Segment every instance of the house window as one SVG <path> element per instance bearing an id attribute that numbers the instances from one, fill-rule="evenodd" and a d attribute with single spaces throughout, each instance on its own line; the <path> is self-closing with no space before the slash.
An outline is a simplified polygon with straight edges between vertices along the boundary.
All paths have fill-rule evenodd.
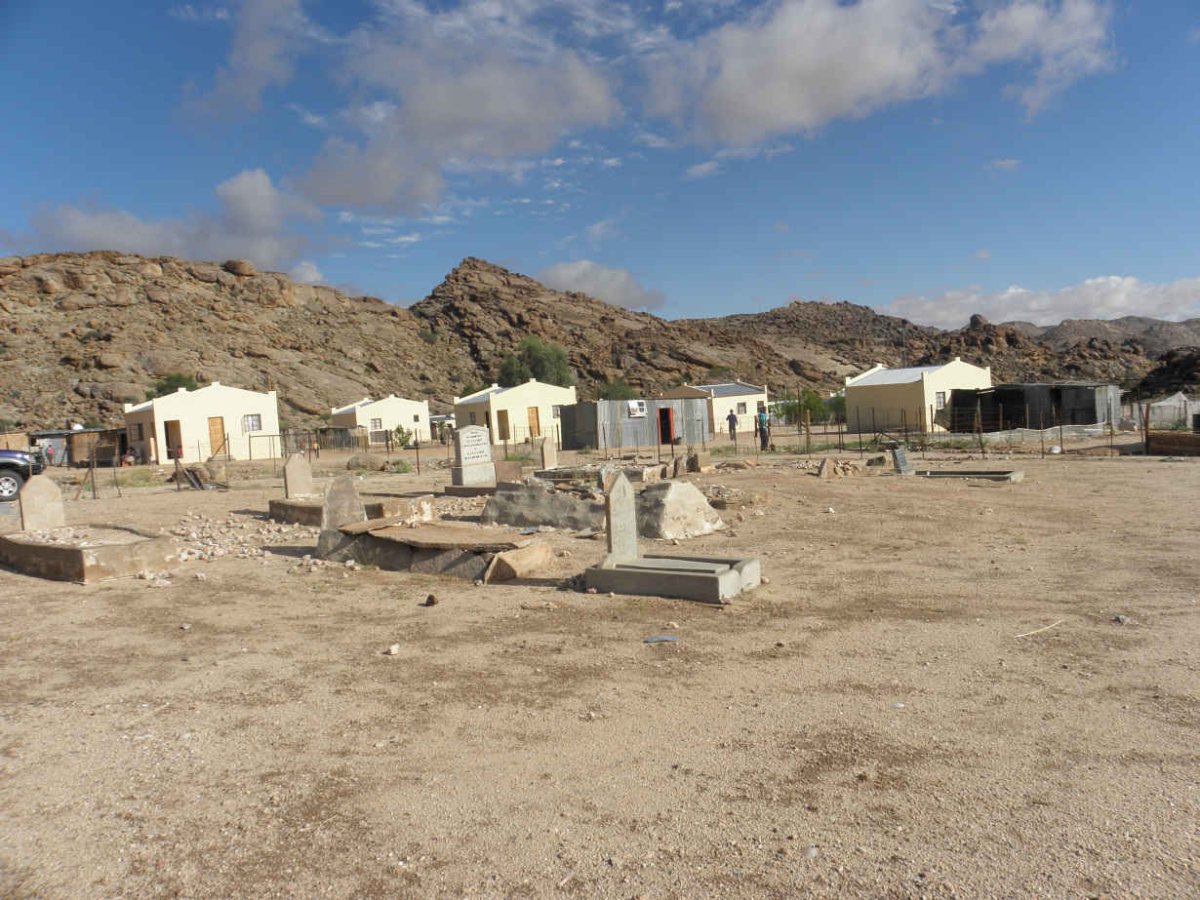
<path id="1" fill-rule="evenodd" d="M 129 426 L 130 439 L 133 441 L 142 441 L 144 438 L 144 433 L 143 424 L 139 423 Z"/>
<path id="2" fill-rule="evenodd" d="M 747 403 L 743 402 L 736 403 L 736 411 L 738 415 L 743 415 L 747 413 Z"/>
<path id="3" fill-rule="evenodd" d="M 262 419 L 260 414 L 248 414 L 243 416 L 242 423 L 242 429 L 243 433 L 258 432 L 262 430 Z"/>
<path id="4" fill-rule="evenodd" d="M 419 424 L 420 420 L 420 418 L 419 414 L 414 414 L 413 417 L 413 422 Z"/>
<path id="5" fill-rule="evenodd" d="M 936 410 L 944 409 L 946 404 L 946 392 L 939 392 L 941 391 L 935 393 L 935 406 Z"/>
<path id="6" fill-rule="evenodd" d="M 469 421 L 470 425 L 477 425 L 476 413 L 474 412 L 469 412 Z"/>
<path id="7" fill-rule="evenodd" d="M 552 405 L 552 417 L 556 419 L 561 418 L 561 413 L 562 405 Z"/>
<path id="8" fill-rule="evenodd" d="M 370 421 L 370 431 L 382 431 L 382 422 L 381 418 L 372 418 Z"/>

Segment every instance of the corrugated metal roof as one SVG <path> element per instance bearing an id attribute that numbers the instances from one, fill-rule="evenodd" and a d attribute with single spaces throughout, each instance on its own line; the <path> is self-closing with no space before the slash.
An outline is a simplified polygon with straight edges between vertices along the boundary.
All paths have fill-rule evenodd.
<path id="1" fill-rule="evenodd" d="M 920 381 L 923 375 L 930 374 L 944 367 L 943 365 L 931 365 L 933 366 L 914 367 L 891 369 L 882 369 L 863 376 L 858 379 L 852 379 L 849 386 L 853 387 L 911 383 Z"/>
<path id="2" fill-rule="evenodd" d="M 705 384 L 694 386 L 703 390 L 710 392 L 712 396 L 717 398 L 735 396 L 759 394 L 764 392 L 764 387 L 739 382 L 731 383 Z"/>

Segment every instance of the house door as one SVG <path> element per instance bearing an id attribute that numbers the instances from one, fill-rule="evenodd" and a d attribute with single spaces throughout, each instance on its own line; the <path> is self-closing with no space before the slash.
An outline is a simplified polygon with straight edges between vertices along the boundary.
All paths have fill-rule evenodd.
<path id="1" fill-rule="evenodd" d="M 538 437 L 541 435 L 539 409 L 535 406 L 530 406 L 528 411 L 529 437 Z"/>
<path id="2" fill-rule="evenodd" d="M 169 420 L 164 422 L 165 439 L 166 443 L 167 459 L 182 459 L 182 445 L 181 428 L 179 420 Z"/>
<path id="3" fill-rule="evenodd" d="M 210 446 L 210 455 L 215 456 L 223 453 L 227 454 L 225 431 L 223 417 L 208 417 L 209 442 Z"/>
<path id="4" fill-rule="evenodd" d="M 673 444 L 675 439 L 674 420 L 674 411 L 673 407 L 668 406 L 659 408 L 658 412 L 659 422 L 659 437 L 660 443 Z"/>
<path id="5" fill-rule="evenodd" d="M 497 427 L 498 439 L 501 441 L 507 441 L 511 439 L 510 432 L 510 427 L 509 414 L 507 410 L 498 410 L 496 414 L 497 418 Z"/>

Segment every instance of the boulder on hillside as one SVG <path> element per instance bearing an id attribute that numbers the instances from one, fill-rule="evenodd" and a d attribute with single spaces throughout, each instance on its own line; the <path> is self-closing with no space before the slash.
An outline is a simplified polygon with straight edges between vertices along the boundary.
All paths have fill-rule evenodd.
<path id="1" fill-rule="evenodd" d="M 233 275 L 247 277 L 256 275 L 256 269 L 253 263 L 245 259 L 236 259 L 226 261 L 223 265 L 224 270 Z"/>

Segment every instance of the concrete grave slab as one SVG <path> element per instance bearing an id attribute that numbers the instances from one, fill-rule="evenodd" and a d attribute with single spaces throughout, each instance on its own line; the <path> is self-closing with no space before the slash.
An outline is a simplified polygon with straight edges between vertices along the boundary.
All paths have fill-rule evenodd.
<path id="1" fill-rule="evenodd" d="M 413 497 L 373 497 L 369 495 L 362 499 L 367 521 L 387 518 L 398 519 L 403 522 L 429 522 L 437 519 L 433 495 L 421 495 Z M 317 527 L 321 527 L 324 505 L 323 499 L 270 499 L 268 516 L 272 521 Z"/>
<path id="2" fill-rule="evenodd" d="M 603 525 L 605 512 L 603 504 L 590 501 L 569 491 L 558 491 L 546 483 L 534 481 L 530 483 L 500 483 L 495 492 L 484 508 L 480 518 L 481 523 L 487 525 L 497 524 L 518 527 L 550 526 L 573 530 L 597 530 Z"/>
<path id="3" fill-rule="evenodd" d="M 48 475 L 35 475 L 22 485 L 18 497 L 23 531 L 46 531 L 65 526 L 65 512 L 62 494 L 58 486 Z"/>
<path id="4" fill-rule="evenodd" d="M 757 559 L 717 559 L 692 556 L 688 557 L 640 556 L 637 543 L 639 517 L 632 487 L 622 473 L 611 481 L 606 503 L 609 553 L 601 565 L 588 568 L 583 575 L 588 588 L 598 591 L 677 598 L 722 605 L 743 591 L 757 587 L 761 581 L 761 567 Z"/>
<path id="5" fill-rule="evenodd" d="M 0 562 L 23 574 L 58 581 L 87 583 L 136 574 L 147 569 L 158 569 L 177 560 L 177 551 L 171 538 L 135 529 L 107 526 L 80 526 L 69 531 L 83 530 L 87 537 L 58 537 L 54 531 L 16 533 L 0 536 Z"/>
<path id="6" fill-rule="evenodd" d="M 916 476 L 935 479 L 972 479 L 1014 483 L 1022 481 L 1024 477 L 1023 470 L 923 470 L 915 472 Z"/>
<path id="7" fill-rule="evenodd" d="M 896 473 L 903 476 L 914 475 L 914 468 L 908 458 L 906 449 L 903 447 L 892 447 L 891 453 L 893 468 Z"/>
<path id="8" fill-rule="evenodd" d="M 451 483 L 453 487 L 469 488 L 494 487 L 496 483 L 496 470 L 492 458 L 492 449 L 490 435 L 487 429 L 481 426 L 467 426 L 457 430 L 454 434 L 454 443 L 455 457 L 451 472 Z"/>
<path id="9" fill-rule="evenodd" d="M 539 469 L 543 471 L 556 469 L 558 465 L 558 449 L 554 440 L 546 437 L 533 439 L 535 461 Z"/>

